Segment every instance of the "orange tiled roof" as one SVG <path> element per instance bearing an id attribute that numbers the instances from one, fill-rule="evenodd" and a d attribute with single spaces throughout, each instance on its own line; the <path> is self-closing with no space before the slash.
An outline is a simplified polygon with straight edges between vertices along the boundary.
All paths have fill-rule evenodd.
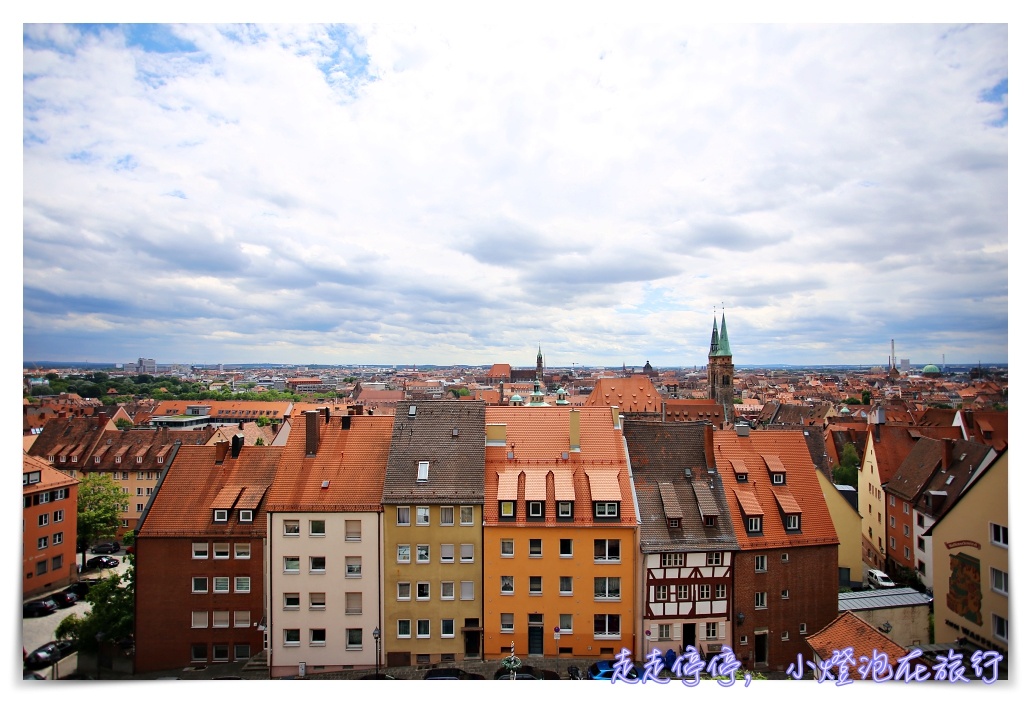
<path id="1" fill-rule="evenodd" d="M 907 655 L 908 651 L 848 610 L 840 615 L 821 630 L 807 637 L 806 641 L 820 659 L 827 661 L 832 659 L 834 651 L 843 651 L 850 646 L 853 650 L 855 661 L 859 661 L 864 657 L 871 660 L 874 651 L 887 653 L 892 670 L 896 667 L 898 659 Z"/>
<path id="2" fill-rule="evenodd" d="M 69 486 L 77 484 L 78 480 L 51 466 L 47 460 L 35 456 L 23 455 L 23 474 L 35 471 L 40 471 L 40 482 L 23 485 L 23 492 L 29 494 L 45 490 Z"/>
<path id="3" fill-rule="evenodd" d="M 599 407 L 606 408 L 617 405 L 622 413 L 660 413 L 661 409 L 662 397 L 653 384 L 650 378 L 644 375 L 635 375 L 628 378 L 604 378 L 597 381 L 592 392 L 584 404 L 585 407 Z"/>

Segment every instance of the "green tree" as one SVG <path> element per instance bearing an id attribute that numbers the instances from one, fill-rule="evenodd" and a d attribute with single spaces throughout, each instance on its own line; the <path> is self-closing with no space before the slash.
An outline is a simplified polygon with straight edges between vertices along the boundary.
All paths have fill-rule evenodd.
<path id="1" fill-rule="evenodd" d="M 128 498 L 108 473 L 86 473 L 80 481 L 78 491 L 78 544 L 84 567 L 87 547 L 99 539 L 112 538 L 116 535 L 122 513 L 128 509 Z"/>
<path id="2" fill-rule="evenodd" d="M 851 405 L 856 405 L 861 404 L 860 400 L 857 399 L 857 398 L 849 397 L 844 400 L 844 404 Z"/>
<path id="3" fill-rule="evenodd" d="M 271 425 L 272 422 L 270 417 L 262 415 L 256 419 L 256 423 L 258 427 L 265 427 Z"/>
<path id="4" fill-rule="evenodd" d="M 77 643 L 79 650 L 92 653 L 97 651 L 101 641 L 119 641 L 132 635 L 134 630 L 134 602 L 135 590 L 134 565 L 130 562 L 129 568 L 121 575 L 112 575 L 102 580 L 91 588 L 85 596 L 85 600 L 91 605 L 91 609 L 81 617 L 74 614 L 64 618 L 56 628 L 54 634 L 57 639 L 71 639 Z"/>
<path id="5" fill-rule="evenodd" d="M 116 427 L 121 430 L 129 429 L 134 426 L 132 421 L 124 418 L 120 418 L 115 421 Z"/>
<path id="6" fill-rule="evenodd" d="M 862 404 L 867 405 L 871 404 L 871 397 L 872 399 L 871 391 L 867 390 L 862 390 Z"/>
<path id="7" fill-rule="evenodd" d="M 465 396 L 469 396 L 470 392 L 467 388 L 464 387 L 460 388 L 451 388 L 447 391 L 452 394 L 455 398 L 459 398 Z"/>
<path id="8" fill-rule="evenodd" d="M 860 462 L 856 447 L 853 443 L 847 443 L 844 447 L 839 465 L 833 469 L 832 476 L 835 484 L 849 485 L 857 488 L 857 469 Z"/>

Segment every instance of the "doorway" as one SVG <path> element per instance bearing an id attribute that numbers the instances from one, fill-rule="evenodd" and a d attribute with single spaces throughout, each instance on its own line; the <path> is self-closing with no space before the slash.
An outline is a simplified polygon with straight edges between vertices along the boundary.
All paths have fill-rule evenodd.
<path id="1" fill-rule="evenodd" d="M 528 639 L 528 655 L 544 655 L 543 621 L 543 614 L 529 614 Z"/>
<path id="2" fill-rule="evenodd" d="M 475 659 L 480 657 L 480 644 L 482 629 L 479 625 L 479 618 L 466 618 L 463 630 L 464 642 L 464 657 L 467 659 Z"/>
<path id="3" fill-rule="evenodd" d="M 688 646 L 696 646 L 696 623 L 683 623 L 683 633 L 682 646 L 684 650 Z"/>
<path id="4" fill-rule="evenodd" d="M 768 665 L 768 633 L 755 633 L 755 663 L 756 667 L 762 666 L 763 667 Z"/>

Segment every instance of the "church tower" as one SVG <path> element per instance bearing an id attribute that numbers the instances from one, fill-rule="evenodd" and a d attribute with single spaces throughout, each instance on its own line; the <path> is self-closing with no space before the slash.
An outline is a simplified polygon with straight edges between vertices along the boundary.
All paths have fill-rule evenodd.
<path id="1" fill-rule="evenodd" d="M 538 354 L 536 360 L 536 380 L 539 382 L 543 382 L 544 377 L 543 364 L 543 359 L 541 347 L 538 344 Z"/>
<path id="2" fill-rule="evenodd" d="M 723 313 L 720 331 L 713 316 L 713 326 L 708 363 L 708 396 L 723 406 L 724 422 L 733 424 L 735 416 L 733 397 L 733 381 L 734 367 L 726 327 L 725 314 Z"/>

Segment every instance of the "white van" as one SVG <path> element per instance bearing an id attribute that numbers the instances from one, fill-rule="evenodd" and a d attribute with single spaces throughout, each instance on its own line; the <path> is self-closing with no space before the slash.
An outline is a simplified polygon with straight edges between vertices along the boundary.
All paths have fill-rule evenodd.
<path id="1" fill-rule="evenodd" d="M 888 575 L 882 571 L 875 569 L 869 569 L 867 577 L 867 581 L 870 586 L 874 588 L 892 588 L 896 586 L 894 582 L 890 579 Z"/>

